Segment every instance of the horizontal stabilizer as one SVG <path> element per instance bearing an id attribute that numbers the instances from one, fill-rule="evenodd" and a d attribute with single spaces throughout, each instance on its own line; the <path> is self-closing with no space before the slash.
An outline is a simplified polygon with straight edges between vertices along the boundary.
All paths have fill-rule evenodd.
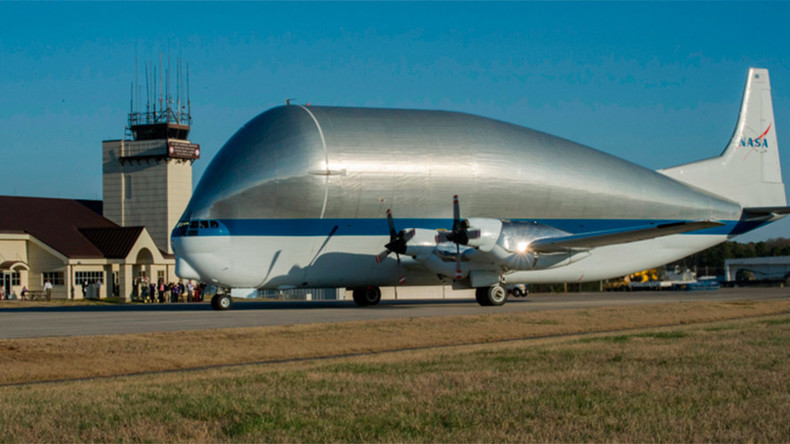
<path id="1" fill-rule="evenodd" d="M 755 215 L 769 215 L 790 214 L 790 207 L 786 206 L 780 207 L 748 207 L 743 209 L 744 213 Z"/>
<path id="2" fill-rule="evenodd" d="M 695 231 L 725 225 L 721 222 L 709 221 L 696 221 L 694 222 L 678 222 L 655 225 L 635 227 L 624 229 L 598 231 L 558 237 L 552 237 L 535 240 L 530 244 L 530 249 L 535 252 L 544 253 L 557 252 L 569 250 L 582 250 L 609 245 L 645 240 L 658 237 Z"/>
<path id="3" fill-rule="evenodd" d="M 785 216 L 782 215 L 790 214 L 790 207 L 784 206 L 778 207 L 750 207 L 744 208 L 741 219 L 746 221 L 763 220 L 767 221 L 770 220 L 774 220 Z"/>

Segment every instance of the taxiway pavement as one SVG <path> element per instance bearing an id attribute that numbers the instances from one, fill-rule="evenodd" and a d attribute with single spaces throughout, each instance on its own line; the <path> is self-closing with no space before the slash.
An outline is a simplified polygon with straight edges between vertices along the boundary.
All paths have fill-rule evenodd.
<path id="1" fill-rule="evenodd" d="M 680 292 L 634 292 L 535 294 L 525 298 L 513 298 L 503 307 L 481 307 L 473 300 L 383 300 L 379 306 L 359 308 L 351 301 L 281 302 L 261 302 L 253 301 L 235 302 L 231 311 L 220 312 L 212 310 L 208 303 L 190 304 L 136 304 L 96 306 L 65 306 L 14 308 L 12 303 L 0 307 L 0 339 L 58 336 L 77 336 L 180 331 L 370 320 L 500 313 L 542 310 L 572 309 L 643 304 L 678 303 L 696 301 L 721 301 L 785 299 L 790 297 L 790 288 L 737 288 L 714 291 Z"/>

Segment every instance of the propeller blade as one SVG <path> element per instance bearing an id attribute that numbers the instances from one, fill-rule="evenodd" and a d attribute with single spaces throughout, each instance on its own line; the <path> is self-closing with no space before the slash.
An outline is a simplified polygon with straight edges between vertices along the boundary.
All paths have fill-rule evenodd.
<path id="1" fill-rule="evenodd" d="M 400 285 L 404 285 L 406 283 L 406 279 L 405 275 L 401 275 L 401 277 L 399 279 L 399 283 Z"/>
<path id="2" fill-rule="evenodd" d="M 389 250 L 385 250 L 383 251 L 374 257 L 377 264 L 379 264 L 392 252 Z"/>
<path id="3" fill-rule="evenodd" d="M 403 237 L 404 243 L 406 243 L 412 239 L 415 235 L 416 234 L 416 230 L 414 229 L 412 229 L 407 232 L 404 233 Z"/>
<path id="4" fill-rule="evenodd" d="M 453 232 L 456 232 L 458 230 L 460 223 L 460 212 L 458 195 L 454 195 L 453 198 Z"/>
<path id="5" fill-rule="evenodd" d="M 392 214 L 390 209 L 387 209 L 386 212 L 390 233 L 390 236 L 391 240 L 395 239 L 397 235 L 397 232 L 395 228 Z"/>
<path id="6" fill-rule="evenodd" d="M 456 270 L 455 279 L 462 279 L 461 261 L 460 248 L 458 244 L 456 244 L 457 248 L 457 252 L 455 260 L 456 266 Z"/>

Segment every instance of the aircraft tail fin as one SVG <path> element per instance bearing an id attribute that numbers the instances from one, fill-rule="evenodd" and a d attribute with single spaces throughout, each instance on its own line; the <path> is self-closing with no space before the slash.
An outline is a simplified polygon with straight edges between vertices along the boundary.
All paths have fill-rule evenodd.
<path id="1" fill-rule="evenodd" d="M 730 142 L 720 156 L 658 171 L 663 174 L 679 181 L 721 196 L 739 203 L 744 207 L 778 207 L 787 205 L 784 186 L 782 178 L 768 70 L 750 67 L 736 128 Z"/>

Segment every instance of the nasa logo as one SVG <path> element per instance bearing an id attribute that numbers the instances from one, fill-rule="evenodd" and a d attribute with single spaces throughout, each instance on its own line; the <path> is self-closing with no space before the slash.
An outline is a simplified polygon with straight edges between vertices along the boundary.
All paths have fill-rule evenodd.
<path id="1" fill-rule="evenodd" d="M 768 128 L 757 138 L 741 138 L 740 143 L 740 147 L 761 148 L 768 148 L 768 142 L 765 137 L 773 124 L 769 124 Z"/>

